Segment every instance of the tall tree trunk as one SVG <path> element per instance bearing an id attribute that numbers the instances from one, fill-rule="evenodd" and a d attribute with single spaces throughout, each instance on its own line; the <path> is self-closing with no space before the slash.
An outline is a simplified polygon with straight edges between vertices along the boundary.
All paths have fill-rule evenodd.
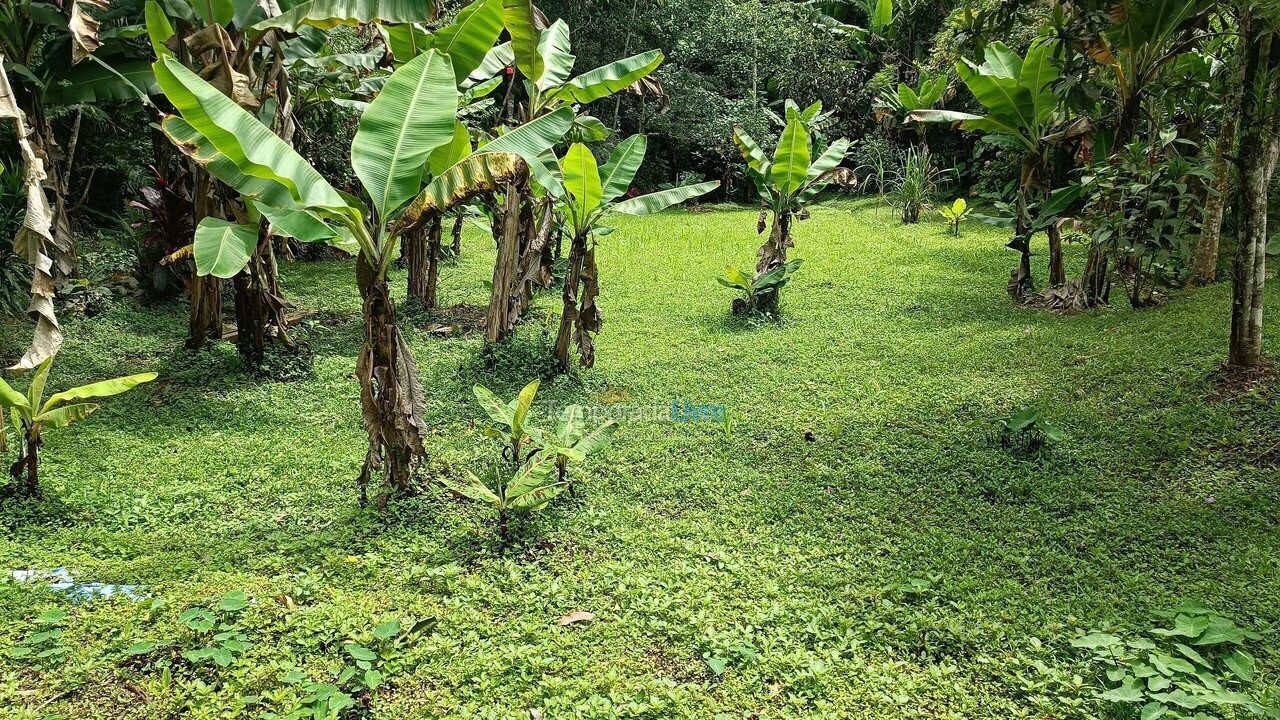
<path id="1" fill-rule="evenodd" d="M 1191 287 L 1216 282 L 1219 248 L 1227 197 L 1230 190 L 1233 167 L 1231 159 L 1234 155 L 1242 101 L 1244 69 L 1243 55 L 1245 50 L 1241 47 L 1240 56 L 1232 70 L 1224 106 L 1225 116 L 1222 122 L 1220 135 L 1215 146 L 1213 169 L 1215 179 L 1205 204 L 1204 221 L 1199 238 L 1193 252 L 1192 266 L 1188 282 Z"/>
<path id="2" fill-rule="evenodd" d="M 523 226 L 520 216 L 522 193 L 518 183 L 509 183 L 506 188 L 504 200 L 495 220 L 494 226 L 497 245 L 497 255 L 492 280 L 491 298 L 486 318 L 486 339 L 491 342 L 503 342 L 510 336 L 519 317 L 519 298 L 518 269 L 521 233 Z"/>
<path id="3" fill-rule="evenodd" d="M 360 383 L 363 422 L 369 439 L 369 446 L 359 480 L 361 504 L 367 504 L 369 482 L 376 479 L 380 488 L 376 502 L 377 508 L 384 511 L 391 493 L 409 490 L 412 469 L 417 459 L 425 455 L 423 439 L 427 431 L 423 418 L 424 398 L 416 364 L 411 351 L 398 329 L 389 285 L 361 254 L 357 262 L 357 282 L 363 301 L 364 337 L 357 363 L 357 376 Z"/>
<path id="4" fill-rule="evenodd" d="M 1236 203 L 1241 215 L 1240 239 L 1232 269 L 1233 297 L 1228 365 L 1240 367 L 1255 367 L 1263 364 L 1262 347 L 1262 330 L 1267 232 L 1268 189 L 1280 146 L 1280 109 L 1275 106 L 1280 85 L 1276 72 L 1280 59 L 1276 36 L 1246 9 L 1240 21 L 1240 32 L 1245 54 L 1244 92 L 1242 103 L 1239 153 L 1236 159 L 1240 180 Z"/>

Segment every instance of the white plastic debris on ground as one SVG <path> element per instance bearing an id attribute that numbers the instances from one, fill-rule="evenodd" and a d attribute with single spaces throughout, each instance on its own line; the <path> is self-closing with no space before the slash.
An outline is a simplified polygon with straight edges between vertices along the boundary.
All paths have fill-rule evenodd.
<path id="1" fill-rule="evenodd" d="M 65 594 L 75 602 L 122 596 L 134 601 L 142 601 L 150 596 L 137 585 L 76 582 L 70 572 L 63 566 L 48 571 L 25 569 L 10 570 L 10 574 L 14 582 L 21 584 L 40 582 L 46 583 L 48 588 L 52 591 Z"/>

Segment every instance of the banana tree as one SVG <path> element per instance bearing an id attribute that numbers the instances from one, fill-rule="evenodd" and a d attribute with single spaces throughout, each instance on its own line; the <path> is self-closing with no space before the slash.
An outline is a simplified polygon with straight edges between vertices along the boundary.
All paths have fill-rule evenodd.
<path id="1" fill-rule="evenodd" d="M 594 363 L 594 336 L 602 327 L 602 315 L 597 303 L 599 292 L 599 275 L 596 259 L 597 237 L 611 233 L 612 229 L 599 225 L 611 212 L 640 216 L 654 213 L 711 191 L 720 185 L 715 181 L 677 187 L 618 201 L 627 193 L 647 151 L 647 137 L 635 134 L 618 145 L 605 165 L 601 167 L 588 147 L 580 143 L 573 144 L 559 162 L 559 174 L 563 184 L 548 192 L 559 193 L 558 200 L 572 238 L 563 295 L 563 307 L 555 351 L 559 372 L 568 372 L 571 339 L 577 343 L 581 367 L 592 367 Z"/>
<path id="2" fill-rule="evenodd" d="M 54 357 L 50 356 L 41 362 L 35 371 L 26 393 L 19 393 L 0 378 L 0 410 L 8 410 L 11 423 L 17 440 L 18 459 L 10 468 L 10 474 L 20 490 L 31 495 L 39 495 L 39 452 L 43 444 L 43 432 L 47 429 L 63 428 L 86 417 L 100 408 L 98 404 L 82 401 L 117 395 L 157 377 L 156 373 L 145 373 L 98 382 L 56 393 L 45 399 L 44 393 Z M 3 425 L 3 413 L 0 411 L 0 446 L 4 446 L 3 437 L 8 430 Z"/>
<path id="3" fill-rule="evenodd" d="M 480 193 L 527 178 L 528 167 L 519 155 L 499 153 L 475 154 L 441 174 L 423 191 L 422 180 L 432 153 L 453 140 L 458 96 L 451 58 L 432 49 L 398 68 L 362 115 L 351 149 L 351 163 L 369 201 L 336 190 L 291 147 L 240 106 L 173 58 L 162 58 L 155 66 L 156 78 L 181 117 L 168 116 L 162 126 L 173 142 L 215 176 L 249 200 L 273 224 L 297 223 L 297 235 L 347 244 L 356 256 L 356 282 L 363 299 L 364 335 L 356 369 L 369 447 L 358 483 L 362 502 L 367 502 L 369 481 L 380 478 L 377 506 L 384 509 L 391 493 L 407 488 L 414 463 L 424 455 L 423 392 L 412 353 L 398 329 L 387 274 L 403 234 L 428 204 L 443 211 Z M 246 250 L 258 229 L 252 226 L 220 235 L 228 246 Z"/>
<path id="4" fill-rule="evenodd" d="M 81 113 L 77 112 L 65 148 L 55 135 L 52 119 L 61 109 L 110 100 L 134 100 L 154 88 L 147 64 L 117 32 L 106 38 L 99 25 L 106 20 L 113 25 L 127 24 L 139 11 L 135 0 L 117 0 L 113 9 L 107 0 L 71 0 L 54 5 L 30 0 L 11 0 L 0 5 L 0 120 L 13 121 L 23 162 L 28 202 L 24 225 L 13 242 L 16 254 L 33 267 L 30 312 L 36 323 L 34 339 L 14 369 L 30 370 L 55 353 L 63 338 L 53 306 L 56 279 L 73 275 L 78 264 L 66 204 L 76 151 Z"/>
<path id="5" fill-rule="evenodd" d="M 759 250 L 755 279 L 759 279 L 787 263 L 787 250 L 795 245 L 791 237 L 793 220 L 807 218 L 807 208 L 823 190 L 832 184 L 855 184 L 856 180 L 851 171 L 839 166 L 849 152 L 850 141 L 840 138 L 814 157 L 814 144 L 808 118 L 815 115 L 815 105 L 804 111 L 789 109 L 787 122 L 771 160 L 751 136 L 738 126 L 733 129 L 734 140 L 747 162 L 747 174 L 752 179 L 763 204 L 758 229 L 759 234 L 764 232 L 767 214 L 773 215 L 769 237 Z M 777 311 L 780 292 L 771 292 L 759 298 L 758 310 L 765 312 Z"/>
<path id="6" fill-rule="evenodd" d="M 1050 152 L 1054 146 L 1081 137 L 1090 127 L 1084 119 L 1065 123 L 1062 99 L 1053 87 L 1060 73 L 1054 58 L 1056 42 L 1042 38 L 1033 42 L 1024 60 L 999 41 L 986 46 L 984 63 L 979 66 L 967 60 L 955 64 L 959 77 L 986 111 L 985 115 L 943 110 L 919 109 L 908 114 L 908 121 L 958 123 L 962 129 L 980 132 L 999 143 L 1019 148 L 1023 154 L 1013 222 L 1015 233 L 1008 246 L 1020 253 L 1019 267 L 1012 272 L 1008 290 L 1015 299 L 1025 301 L 1033 295 L 1030 241 L 1034 232 L 1042 226 L 1048 234 L 1050 246 L 1050 284 L 1058 288 L 1066 283 L 1060 234 L 1055 223 L 1043 213 L 1052 190 L 1051 183 Z"/>
<path id="7" fill-rule="evenodd" d="M 891 121 L 901 122 L 913 111 L 935 108 L 943 99 L 948 85 L 948 77 L 944 74 L 933 76 L 922 73 L 915 88 L 900 82 L 895 91 L 884 91 L 873 105 L 876 120 L 887 125 Z M 916 128 L 920 146 L 927 146 L 926 125 L 917 123 Z"/>

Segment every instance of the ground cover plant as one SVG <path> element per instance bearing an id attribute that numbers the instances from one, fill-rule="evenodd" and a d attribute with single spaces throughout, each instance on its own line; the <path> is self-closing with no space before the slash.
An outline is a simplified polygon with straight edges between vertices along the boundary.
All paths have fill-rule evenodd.
<path id="1" fill-rule="evenodd" d="M 1273 624 L 1280 605 L 1274 513 L 1279 426 L 1273 394 L 1206 403 L 1227 330 L 1218 315 L 1230 292 L 1222 285 L 1179 294 L 1160 308 L 1056 317 L 1002 301 L 1000 230 L 975 225 L 957 239 L 938 221 L 924 234 L 869 202 L 815 208 L 783 321 L 746 327 L 727 314 L 709 276 L 756 246 L 751 208 L 621 219 L 598 261 L 616 279 L 601 296 L 617 319 L 599 342 L 597 370 L 541 383 L 537 405 L 544 423 L 570 403 L 624 419 L 608 450 L 584 460 L 590 481 L 513 528 L 512 548 L 500 554 L 490 507 L 456 500 L 426 482 L 438 468 L 480 468 L 494 453 L 472 385 L 512 399 L 529 380 L 522 373 L 485 371 L 480 336 L 438 336 L 428 324 L 404 327 L 430 393 L 425 411 L 435 448 L 421 494 L 392 504 L 386 515 L 360 509 L 349 480 L 364 460 L 356 383 L 348 377 L 364 332 L 352 261 L 284 265 L 283 286 L 301 307 L 325 312 L 307 340 L 316 354 L 314 376 L 297 382 L 263 382 L 241 366 L 233 347 L 185 352 L 183 313 L 125 302 L 92 319 L 70 317 L 57 371 L 66 385 L 153 368 L 162 378 L 115 398 L 88 422 L 65 429 L 43 463 L 44 500 L 5 501 L 0 567 L 73 570 L 77 580 L 138 584 L 149 597 L 73 602 L 37 584 L 0 584 L 0 648 L 66 649 L 59 658 L 10 657 L 0 661 L 0 705 L 16 717 L 222 717 L 330 709 L 339 717 L 771 717 L 1121 718 L 1126 707 L 1097 696 L 1115 686 L 1074 639 L 1101 630 L 1129 640 L 1173 623 L 1155 614 L 1192 599 L 1262 637 L 1245 645 L 1256 666 L 1250 697 L 1264 704 L 1276 696 Z M 991 420 L 1023 405 L 1041 410 L 1067 437 L 1026 458 L 991 441 Z M 469 227 L 456 271 L 442 277 L 442 298 L 481 304 L 494 253 L 486 232 Z M 199 607 L 246 638 L 225 668 L 200 651 L 221 646 L 180 618 Z M 725 406 L 735 420 L 731 435 L 714 422 L 670 422 L 672 402 Z M 412 637 L 378 640 L 378 628 L 395 621 L 405 630 L 427 618 Z M 244 609 L 219 609 L 228 592 L 244 592 Z M 15 334 L 5 332 L 6 356 L 23 350 Z M 1083 267 L 1083 251 L 1067 254 L 1068 268 Z M 529 326 L 513 342 L 534 342 Z"/>

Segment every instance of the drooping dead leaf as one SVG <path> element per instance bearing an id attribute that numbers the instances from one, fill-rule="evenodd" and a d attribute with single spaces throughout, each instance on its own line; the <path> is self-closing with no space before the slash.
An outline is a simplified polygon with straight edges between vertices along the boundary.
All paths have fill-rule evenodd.
<path id="1" fill-rule="evenodd" d="M 557 622 L 557 626 L 567 626 L 575 623 L 586 622 L 590 622 L 595 620 L 595 614 L 585 611 L 575 611 L 562 616 Z"/>
<path id="2" fill-rule="evenodd" d="M 53 302 L 55 291 L 53 272 L 53 260 L 47 252 L 55 243 L 52 233 L 53 211 L 45 194 L 43 184 L 47 177 L 43 160 L 36 152 L 30 140 L 25 116 L 17 105 L 6 72 L 0 66 L 0 120 L 8 119 L 14 123 L 23 163 L 23 179 L 27 195 L 25 219 L 13 241 L 15 252 L 32 266 L 31 301 L 27 310 L 36 322 L 36 329 L 31 345 L 13 369 L 26 370 L 34 368 L 57 352 L 62 343 L 63 337 L 55 312 Z"/>
<path id="3" fill-rule="evenodd" d="M 99 35 L 99 21 L 87 13 L 87 6 L 95 7 L 101 10 L 106 10 L 109 5 L 109 0 L 71 0 L 69 26 L 72 44 L 72 65 L 79 63 L 93 53 L 102 44 Z"/>

